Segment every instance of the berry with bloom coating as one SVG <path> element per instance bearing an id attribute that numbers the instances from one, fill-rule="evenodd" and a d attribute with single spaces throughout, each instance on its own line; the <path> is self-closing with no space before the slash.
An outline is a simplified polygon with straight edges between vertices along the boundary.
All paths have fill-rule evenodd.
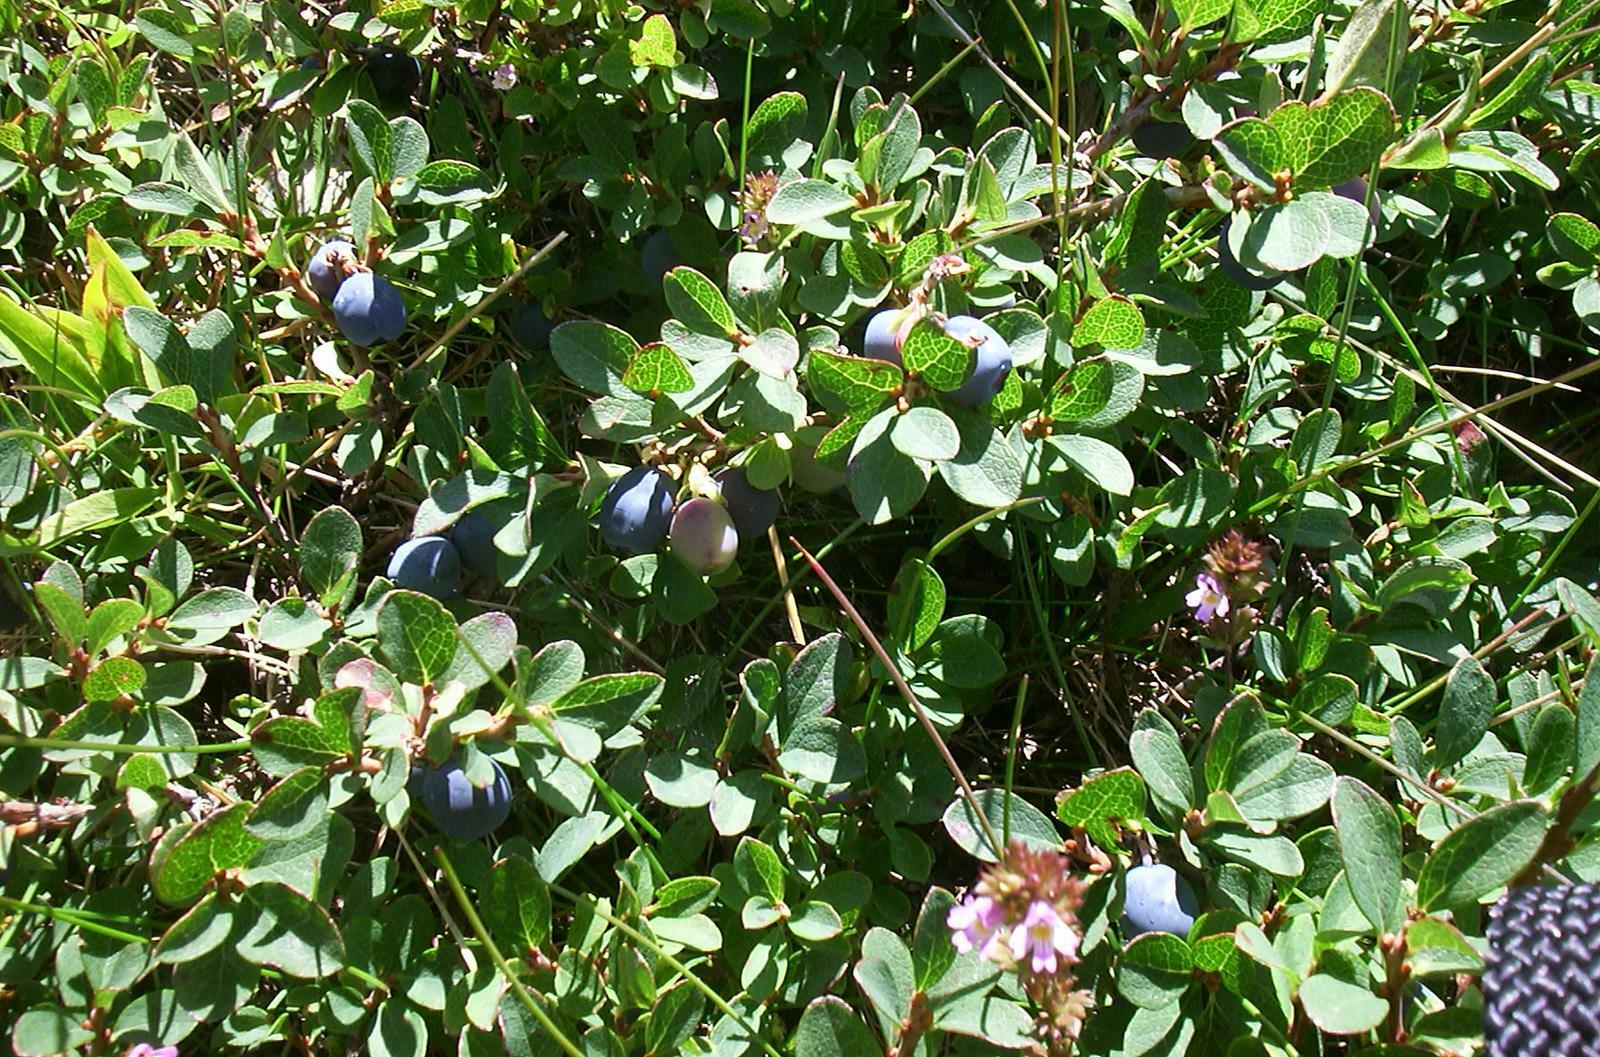
<path id="1" fill-rule="evenodd" d="M 751 540 L 765 534 L 780 512 L 780 497 L 775 489 L 758 488 L 750 484 L 743 467 L 733 467 L 722 470 L 715 475 L 721 496 L 741 540 Z"/>
<path id="2" fill-rule="evenodd" d="M 499 764 L 491 760 L 493 778 L 489 786 L 482 788 L 473 785 L 454 759 L 437 768 L 425 767 L 422 779 L 420 801 L 428 814 L 443 832 L 457 839 L 468 840 L 485 836 L 506 821 L 511 810 L 512 789 L 508 778 Z"/>
<path id="3" fill-rule="evenodd" d="M 640 554 L 655 550 L 665 537 L 670 526 L 674 499 L 674 482 L 668 474 L 654 467 L 642 466 L 629 471 L 610 485 L 603 498 L 600 510 L 600 533 L 606 543 L 629 554 Z"/>
<path id="4" fill-rule="evenodd" d="M 308 262 L 305 274 L 308 285 L 325 301 L 332 301 L 347 275 L 358 258 L 355 248 L 350 242 L 342 240 L 331 240 L 318 248 Z"/>
<path id="5" fill-rule="evenodd" d="M 494 577 L 497 571 L 499 553 L 494 544 L 494 537 L 500 526 L 482 509 L 472 509 L 462 516 L 451 529 L 450 540 L 458 552 L 464 567 L 479 576 Z"/>
<path id="6" fill-rule="evenodd" d="M 681 257 L 667 231 L 663 229 L 658 229 L 645 239 L 640 252 L 640 266 L 646 278 L 655 288 L 659 289 L 667 272 L 683 263 Z"/>
<path id="7" fill-rule="evenodd" d="M 1358 176 L 1329 189 L 1336 195 L 1364 205 L 1367 203 L 1368 182 L 1365 176 Z M 1377 227 L 1381 220 L 1381 212 L 1377 196 L 1375 193 L 1368 208 L 1373 226 Z"/>
<path id="8" fill-rule="evenodd" d="M 407 318 L 407 310 L 401 294 L 388 280 L 369 271 L 359 271 L 347 277 L 339 287 L 332 304 L 335 321 L 342 333 L 355 345 L 365 347 L 394 340 L 404 332 Z"/>
<path id="9" fill-rule="evenodd" d="M 1125 940 L 1147 932 L 1163 932 L 1186 937 L 1199 914 L 1199 905 L 1192 890 L 1171 866 L 1157 863 L 1134 867 L 1125 874 L 1125 890 L 1123 914 L 1121 922 Z"/>
<path id="10" fill-rule="evenodd" d="M 945 333 L 972 347 L 975 353 L 973 370 L 961 387 L 945 395 L 952 402 L 971 407 L 977 407 L 987 402 L 1000 392 L 1012 367 L 1012 353 L 1006 340 L 988 324 L 972 316 L 954 316 L 947 320 L 944 327 Z"/>
<path id="11" fill-rule="evenodd" d="M 531 349 L 542 349 L 548 345 L 555 325 L 545 314 L 541 305 L 522 301 L 511 313 L 508 322 L 511 335 L 520 344 Z"/>
<path id="12" fill-rule="evenodd" d="M 682 503 L 673 517 L 670 534 L 673 553 L 692 570 L 701 575 L 712 575 L 725 569 L 734 561 L 739 545 L 739 536 L 728 510 L 714 499 L 695 497 Z"/>
<path id="13" fill-rule="evenodd" d="M 387 567 L 386 576 L 399 587 L 420 592 L 441 600 L 451 598 L 457 593 L 461 572 L 461 562 L 459 554 L 450 540 L 440 536 L 426 536 L 407 541 L 395 550 Z"/>
<path id="14" fill-rule="evenodd" d="M 868 320 L 863 340 L 862 351 L 863 356 L 886 361 L 899 365 L 902 361 L 901 353 L 907 336 L 913 324 L 907 310 L 891 308 L 879 311 Z"/>

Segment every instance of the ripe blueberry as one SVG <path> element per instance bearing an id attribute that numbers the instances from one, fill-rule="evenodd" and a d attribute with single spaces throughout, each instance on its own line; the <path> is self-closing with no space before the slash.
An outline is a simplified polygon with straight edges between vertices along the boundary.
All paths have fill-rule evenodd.
<path id="1" fill-rule="evenodd" d="M 905 309 L 890 308 L 881 310 L 872 316 L 867 322 L 862 348 L 862 356 L 898 364 L 902 362 L 901 354 L 906 339 L 914 323 Z"/>
<path id="2" fill-rule="evenodd" d="M 420 592 L 441 600 L 453 597 L 457 592 L 461 574 L 461 559 L 455 546 L 446 538 L 439 536 L 426 536 L 406 541 L 394 551 L 386 570 L 386 576 L 399 587 Z"/>
<path id="3" fill-rule="evenodd" d="M 970 316 L 954 316 L 947 320 L 944 327 L 946 334 L 972 347 L 975 353 L 975 360 L 972 372 L 960 387 L 946 395 L 952 402 L 971 407 L 981 406 L 999 393 L 1012 367 L 1012 355 L 1008 344 L 1003 337 L 985 322 Z"/>
<path id="4" fill-rule="evenodd" d="M 509 779 L 498 763 L 490 761 L 494 776 L 489 786 L 482 788 L 472 785 L 456 761 L 451 760 L 437 768 L 424 765 L 420 801 L 436 825 L 447 835 L 462 840 L 476 839 L 487 835 L 506 821 L 511 811 L 512 789 Z"/>
<path id="5" fill-rule="evenodd" d="M 1186 937 L 1199 913 L 1199 905 L 1191 888 L 1172 867 L 1162 864 L 1149 864 L 1132 868 L 1124 875 L 1125 893 L 1121 926 L 1125 940 L 1147 932 L 1164 932 Z"/>
<path id="6" fill-rule="evenodd" d="M 350 269 L 358 259 L 356 249 L 350 242 L 342 240 L 331 240 L 318 248 L 308 262 L 305 275 L 308 283 L 324 302 L 332 301 Z"/>
<path id="7" fill-rule="evenodd" d="M 555 324 L 545 314 L 540 305 L 528 302 L 521 302 L 511 312 L 508 322 L 510 333 L 517 342 L 527 348 L 540 349 L 548 345 Z"/>
<path id="8" fill-rule="evenodd" d="M 420 87 L 422 73 L 420 63 L 416 57 L 402 50 L 393 48 L 373 48 L 365 52 L 365 66 L 379 101 L 388 107 L 403 107 Z"/>
<path id="9" fill-rule="evenodd" d="M 377 345 L 398 338 L 405 329 L 407 310 L 401 294 L 388 280 L 369 271 L 361 271 L 348 276 L 340 286 L 333 300 L 332 308 L 336 324 L 348 340 L 359 346 Z"/>
<path id="10" fill-rule="evenodd" d="M 714 499 L 695 497 L 682 503 L 671 520 L 671 543 L 673 553 L 698 574 L 711 575 L 728 567 L 734 560 L 739 544 L 739 536 L 728 510 Z"/>
<path id="11" fill-rule="evenodd" d="M 1224 220 L 1219 229 L 1217 248 L 1220 270 L 1231 279 L 1246 289 L 1256 291 L 1264 291 L 1276 287 L 1283 279 L 1285 273 L 1274 271 L 1259 274 L 1248 271 L 1235 257 L 1230 245 L 1228 236 L 1232 220 L 1231 216 Z"/>
<path id="12" fill-rule="evenodd" d="M 672 478 L 662 470 L 642 465 L 630 471 L 611 484 L 604 496 L 600 510 L 600 533 L 607 544 L 631 554 L 640 554 L 655 550 L 666 536 L 671 522 L 675 488 Z"/>
<path id="13" fill-rule="evenodd" d="M 743 467 L 730 467 L 714 475 L 723 501 L 741 540 L 752 540 L 764 534 L 775 521 L 780 509 L 780 498 L 777 490 L 758 488 L 750 484 Z"/>
<path id="14" fill-rule="evenodd" d="M 668 232 L 664 229 L 656 229 L 644 242 L 640 252 L 640 266 L 646 278 L 653 287 L 659 289 L 666 273 L 683 262 Z"/>
<path id="15" fill-rule="evenodd" d="M 497 575 L 498 551 L 494 544 L 494 536 L 502 526 L 481 509 L 472 509 L 462 516 L 451 529 L 450 540 L 460 556 L 463 565 L 474 574 L 491 578 Z"/>
<path id="16" fill-rule="evenodd" d="M 1197 142 L 1185 124 L 1152 119 L 1144 122 L 1133 129 L 1130 139 L 1141 155 L 1153 159 L 1162 160 L 1180 157 Z"/>

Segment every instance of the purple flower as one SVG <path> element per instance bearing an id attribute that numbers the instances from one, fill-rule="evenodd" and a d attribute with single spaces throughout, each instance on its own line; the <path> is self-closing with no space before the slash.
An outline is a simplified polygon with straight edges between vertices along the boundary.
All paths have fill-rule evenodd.
<path id="1" fill-rule="evenodd" d="M 168 1046 L 154 1047 L 147 1043 L 138 1043 L 128 1050 L 125 1057 L 179 1057 L 179 1052 L 176 1046 Z"/>
<path id="2" fill-rule="evenodd" d="M 985 956 L 996 938 L 997 930 L 1003 920 L 1003 909 L 989 896 L 969 896 L 951 909 L 947 916 L 947 925 L 953 930 L 952 941 L 958 952 L 965 954 L 975 949 L 982 949 L 980 956 Z"/>
<path id="3" fill-rule="evenodd" d="M 1195 619 L 1203 623 L 1208 623 L 1215 617 L 1226 617 L 1229 611 L 1229 599 L 1219 578 L 1210 572 L 1202 572 L 1196 575 L 1196 588 L 1186 596 L 1186 603 L 1193 609 Z"/>
<path id="4" fill-rule="evenodd" d="M 1030 906 L 1021 925 L 1011 930 L 1010 949 L 1013 956 L 1019 963 L 1028 960 L 1033 974 L 1055 974 L 1059 964 L 1058 957 L 1069 959 L 1075 958 L 1079 944 L 1079 937 L 1050 904 L 1042 900 L 1035 900 Z"/>
<path id="5" fill-rule="evenodd" d="M 494 69 L 491 76 L 492 87 L 498 92 L 507 92 L 517 84 L 517 71 L 511 63 L 503 63 Z"/>

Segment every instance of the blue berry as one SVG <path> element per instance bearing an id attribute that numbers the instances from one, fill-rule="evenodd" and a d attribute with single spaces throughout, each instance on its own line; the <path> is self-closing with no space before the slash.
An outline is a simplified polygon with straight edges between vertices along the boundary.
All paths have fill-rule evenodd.
<path id="1" fill-rule="evenodd" d="M 439 767 L 426 767 L 422 780 L 420 801 L 428 814 L 443 833 L 456 839 L 469 840 L 484 837 L 505 822 L 511 811 L 512 789 L 509 779 L 498 763 L 490 761 L 494 776 L 490 785 L 483 789 L 472 785 L 458 763 L 452 759 Z"/>
<path id="2" fill-rule="evenodd" d="M 775 521 L 780 511 L 780 498 L 777 490 L 758 488 L 750 484 L 743 467 L 730 467 L 715 475 L 723 502 L 741 539 L 748 541 L 762 536 Z"/>
<path id="3" fill-rule="evenodd" d="M 1191 888 L 1172 867 L 1162 864 L 1149 864 L 1131 868 L 1124 876 L 1125 894 L 1121 926 L 1125 941 L 1147 932 L 1163 932 L 1186 937 L 1199 914 L 1199 905 Z"/>
<path id="4" fill-rule="evenodd" d="M 355 248 L 350 242 L 342 240 L 331 240 L 320 246 L 308 262 L 305 273 L 307 282 L 324 302 L 333 300 L 348 273 L 347 265 L 352 265 L 359 259 Z"/>
<path id="5" fill-rule="evenodd" d="M 701 575 L 709 575 L 722 571 L 734 561 L 739 545 L 739 535 L 726 508 L 715 499 L 696 497 L 681 503 L 673 517 L 671 528 L 672 552 L 692 570 Z"/>
<path id="6" fill-rule="evenodd" d="M 973 370 L 961 387 L 945 395 L 954 403 L 974 407 L 982 405 L 999 393 L 1012 367 L 1012 356 L 1009 345 L 1001 335 L 985 322 L 970 316 L 954 316 L 947 320 L 944 329 L 947 334 L 974 348 L 975 354 Z"/>
<path id="7" fill-rule="evenodd" d="M 451 529 L 450 540 L 459 554 L 463 565 L 476 575 L 493 578 L 497 573 L 499 552 L 494 544 L 494 536 L 502 526 L 481 509 L 472 509 L 462 516 Z"/>
<path id="8" fill-rule="evenodd" d="M 399 587 L 420 592 L 441 600 L 453 597 L 457 592 L 461 574 L 461 560 L 456 548 L 448 539 L 440 536 L 426 536 L 407 541 L 395 550 L 387 567 L 386 576 Z"/>
<path id="9" fill-rule="evenodd" d="M 420 62 L 416 57 L 402 50 L 393 48 L 372 48 L 365 53 L 365 66 L 379 101 L 388 107 L 403 107 L 420 87 L 422 74 Z"/>
<path id="10" fill-rule="evenodd" d="M 510 333 L 517 342 L 527 348 L 534 349 L 542 349 L 548 345 L 554 326 L 553 321 L 548 318 L 540 305 L 522 301 L 511 313 L 508 322 Z"/>
<path id="11" fill-rule="evenodd" d="M 879 311 L 868 320 L 863 341 L 862 356 L 898 364 L 902 362 L 902 350 L 907 336 L 912 328 L 906 310 L 890 308 Z"/>
<path id="12" fill-rule="evenodd" d="M 643 243 L 640 253 L 640 266 L 648 282 L 655 288 L 659 290 L 666 273 L 683 262 L 667 231 L 663 229 L 656 229 Z"/>
<path id="13" fill-rule="evenodd" d="M 383 277 L 369 271 L 361 271 L 350 275 L 339 287 L 332 304 L 335 321 L 342 333 L 356 346 L 369 346 L 394 340 L 404 332 L 408 311 L 400 292 Z"/>
<path id="14" fill-rule="evenodd" d="M 674 503 L 674 481 L 664 471 L 642 465 L 626 473 L 607 489 L 600 508 L 600 532 L 606 543 L 629 554 L 642 554 L 658 548 L 668 532 Z"/>

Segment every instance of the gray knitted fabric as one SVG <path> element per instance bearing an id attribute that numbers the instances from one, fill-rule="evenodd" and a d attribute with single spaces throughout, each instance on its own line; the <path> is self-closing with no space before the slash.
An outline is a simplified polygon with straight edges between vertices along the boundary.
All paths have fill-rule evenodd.
<path id="1" fill-rule="evenodd" d="M 1485 1024 L 1488 1057 L 1600 1057 L 1600 920 L 1600 884 L 1583 884 L 1513 889 L 1492 910 L 1487 934 L 1491 947 L 1481 982 L 1486 999 Z"/>

